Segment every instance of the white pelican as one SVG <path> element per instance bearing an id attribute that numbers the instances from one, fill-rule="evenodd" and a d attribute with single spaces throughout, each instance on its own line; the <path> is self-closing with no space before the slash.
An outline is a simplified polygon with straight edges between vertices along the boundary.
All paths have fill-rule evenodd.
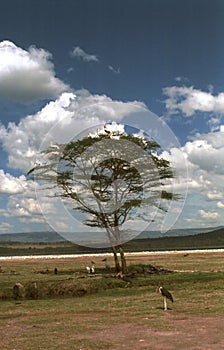
<path id="1" fill-rule="evenodd" d="M 50 148 L 59 150 L 60 148 L 57 144 L 53 144 L 52 141 L 49 146 Z"/>

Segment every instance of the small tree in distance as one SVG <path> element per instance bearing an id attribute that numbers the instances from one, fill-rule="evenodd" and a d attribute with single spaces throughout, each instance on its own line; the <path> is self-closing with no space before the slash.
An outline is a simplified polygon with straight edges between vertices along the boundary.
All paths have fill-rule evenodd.
<path id="1" fill-rule="evenodd" d="M 28 174 L 35 172 L 35 178 L 51 184 L 57 188 L 55 195 L 72 202 L 74 210 L 84 213 L 84 225 L 104 229 L 108 240 L 108 246 L 111 246 L 114 257 L 116 271 L 126 273 L 127 267 L 123 246 L 126 239 L 124 227 L 133 228 L 134 219 L 149 220 L 149 208 L 156 208 L 162 211 L 166 211 L 165 201 L 177 199 L 176 195 L 164 189 L 168 180 L 173 178 L 174 174 L 168 161 L 156 155 L 156 151 L 161 148 L 154 140 L 148 140 L 143 136 L 128 134 L 113 122 L 111 126 L 106 124 L 102 130 L 97 129 L 95 134 L 90 134 L 79 140 L 75 140 L 63 145 L 56 145 L 52 152 L 52 145 L 44 151 L 48 160 L 46 164 L 37 166 L 30 170 Z"/>

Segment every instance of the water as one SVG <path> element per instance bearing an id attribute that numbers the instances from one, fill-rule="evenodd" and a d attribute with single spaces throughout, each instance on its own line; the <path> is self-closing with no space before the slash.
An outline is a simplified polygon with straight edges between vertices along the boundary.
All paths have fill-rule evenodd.
<path id="1" fill-rule="evenodd" d="M 111 253 L 93 253 L 91 254 L 69 254 L 59 255 L 61 254 L 55 255 L 32 255 L 18 256 L 14 256 L 0 257 L 0 260 L 20 260 L 37 259 L 35 260 L 42 259 L 60 259 L 73 258 L 77 258 L 86 256 L 90 257 L 105 256 L 113 256 L 113 254 Z M 131 252 L 126 252 L 125 255 L 141 256 L 143 255 L 147 256 L 148 255 L 152 255 L 173 254 L 183 254 L 187 253 L 191 254 L 196 253 L 224 253 L 224 249 L 196 249 L 194 250 L 182 250 L 160 251 L 153 251 Z"/>

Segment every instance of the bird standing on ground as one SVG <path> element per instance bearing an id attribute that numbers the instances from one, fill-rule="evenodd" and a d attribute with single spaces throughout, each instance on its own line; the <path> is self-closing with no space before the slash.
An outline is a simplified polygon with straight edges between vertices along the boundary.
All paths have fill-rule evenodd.
<path id="1" fill-rule="evenodd" d="M 87 266 L 86 265 L 86 269 L 87 273 L 92 274 L 96 273 L 95 272 L 95 267 L 94 263 L 91 267 Z"/>
<path id="2" fill-rule="evenodd" d="M 13 287 L 13 296 L 15 300 L 18 300 L 21 296 L 20 292 L 22 288 L 24 288 L 22 284 L 20 282 L 16 282 L 14 286 Z"/>
<path id="3" fill-rule="evenodd" d="M 163 296 L 164 304 L 164 310 L 167 310 L 167 299 L 169 299 L 172 303 L 174 302 L 173 298 L 171 294 L 166 288 L 162 286 L 158 286 L 157 291 L 158 292 Z"/>

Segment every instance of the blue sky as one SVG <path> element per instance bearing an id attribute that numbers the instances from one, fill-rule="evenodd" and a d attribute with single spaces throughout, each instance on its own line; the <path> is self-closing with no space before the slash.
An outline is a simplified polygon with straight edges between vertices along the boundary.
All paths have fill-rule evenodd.
<path id="1" fill-rule="evenodd" d="M 223 38 L 224 30 L 224 4 L 222 0 L 190 0 L 186 1 L 174 0 L 88 0 L 38 0 L 1 0 L 0 5 L 0 146 L 1 153 L 0 166 L 0 233 L 49 229 L 46 218 L 40 211 L 35 196 L 35 191 L 25 177 L 26 172 L 34 163 L 41 143 L 45 137 L 52 137 L 55 142 L 65 142 L 74 132 L 78 133 L 86 128 L 110 121 L 122 122 L 128 116 L 137 111 L 152 111 L 173 133 L 179 143 L 171 150 L 164 150 L 164 156 L 174 163 L 182 177 L 179 189 L 188 187 L 188 194 L 180 215 L 174 223 L 174 227 L 202 227 L 224 225 L 223 216 L 224 202 L 223 198 L 224 150 L 224 56 Z M 135 121 L 147 132 L 150 127 L 150 117 L 144 122 Z M 52 212 L 51 203 L 46 203 L 45 211 Z M 188 168 L 187 178 L 183 158 Z"/>

